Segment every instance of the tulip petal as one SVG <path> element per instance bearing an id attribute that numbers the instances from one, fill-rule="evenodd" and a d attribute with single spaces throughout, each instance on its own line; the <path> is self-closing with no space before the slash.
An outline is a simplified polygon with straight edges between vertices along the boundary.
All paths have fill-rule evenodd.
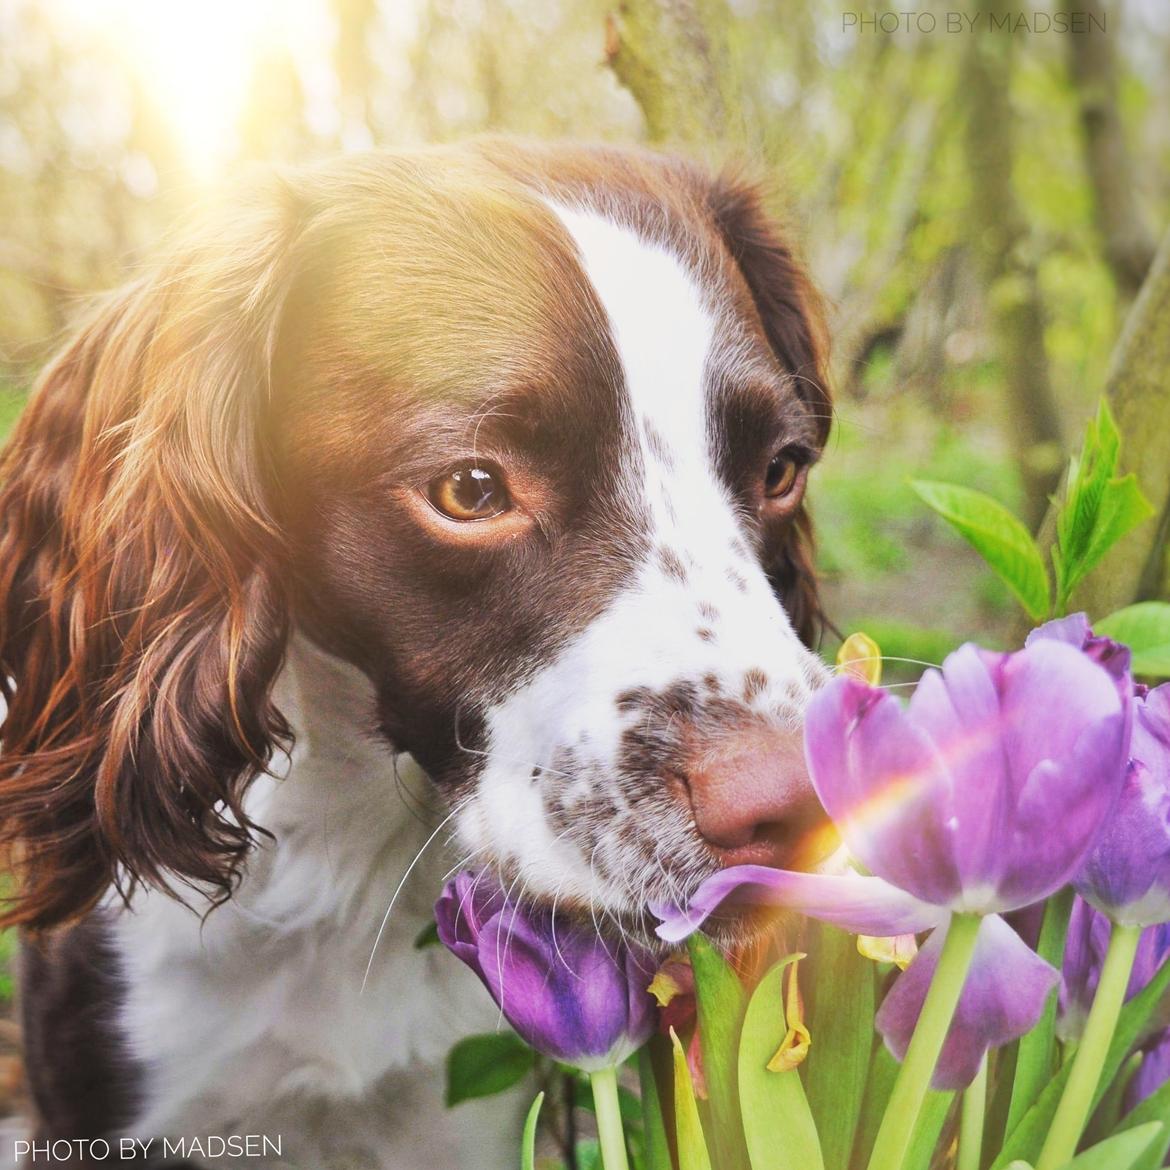
<path id="1" fill-rule="evenodd" d="M 1086 613 L 1079 612 L 1060 619 L 1053 620 L 1033 630 L 1025 640 L 1025 648 L 1031 647 L 1036 640 L 1050 639 L 1060 641 L 1082 650 L 1085 654 L 1108 671 L 1120 689 L 1127 695 L 1133 687 L 1130 671 L 1132 654 L 1129 647 L 1106 637 L 1093 635 Z"/>
<path id="2" fill-rule="evenodd" d="M 1001 715 L 1000 699 L 990 665 L 1000 656 L 988 655 L 967 644 L 946 658 L 942 671 L 926 671 L 908 704 L 910 721 L 932 742 L 945 762 L 949 791 L 940 797 L 939 818 L 944 824 L 951 863 L 969 904 L 972 894 L 995 889 L 1003 863 L 1003 841 L 1011 826 L 1012 804 L 1006 772 L 1006 761 L 1000 740 Z"/>
<path id="3" fill-rule="evenodd" d="M 1163 685 L 1135 699 L 1130 764 L 1116 809 L 1098 838 L 1075 883 L 1083 897 L 1118 923 L 1146 926 L 1170 920 L 1170 684 Z"/>
<path id="4" fill-rule="evenodd" d="M 486 922 L 504 906 L 504 896 L 499 886 L 485 874 L 462 870 L 444 889 L 435 905 L 435 918 L 438 935 L 443 944 L 480 975 L 478 940 Z"/>
<path id="5" fill-rule="evenodd" d="M 577 996 L 597 995 L 612 983 L 604 966 L 599 971 L 551 956 L 548 940 L 536 932 L 526 917 L 508 909 L 488 922 L 480 938 L 482 971 L 485 983 L 507 1019 L 534 1047 L 565 1061 L 584 1051 L 606 1052 L 616 1037 L 603 1023 L 601 1029 L 591 1028 L 578 1007 Z M 620 1011 L 601 1012 L 601 1020 L 625 1014 Z"/>
<path id="6" fill-rule="evenodd" d="M 1044 623 L 1030 632 L 1025 641 L 1025 648 L 1031 647 L 1037 640 L 1047 639 L 1060 641 L 1079 649 L 1083 647 L 1093 634 L 1087 616 L 1083 611 Z"/>
<path id="7" fill-rule="evenodd" d="M 1001 1046 L 1021 1036 L 1037 1023 L 1049 994 L 1059 979 L 1057 971 L 1032 951 L 998 915 L 990 915 L 981 921 L 971 965 L 932 1080 L 934 1089 L 960 1090 L 973 1081 L 987 1048 Z M 906 971 L 899 975 L 880 1007 L 875 1022 L 889 1050 L 899 1061 L 904 1058 L 937 965 L 947 931 L 945 926 L 935 930 Z"/>
<path id="8" fill-rule="evenodd" d="M 647 990 L 653 968 L 648 962 L 635 998 L 631 995 L 626 971 L 590 930 L 570 926 L 558 931 L 555 950 L 548 932 L 532 916 L 510 907 L 488 920 L 480 937 L 480 967 L 485 984 L 516 1031 L 541 1052 L 586 1069 L 617 1062 L 648 1038 L 653 1019 L 653 1002 Z M 636 1002 L 639 1016 L 631 1022 L 628 1009 Z M 616 1055 L 620 1043 L 624 1051 Z"/>
<path id="9" fill-rule="evenodd" d="M 651 911 L 662 921 L 656 933 L 667 942 L 678 943 L 700 928 L 707 919 L 722 909 L 738 906 L 763 905 L 794 910 L 853 933 L 876 935 L 897 935 L 930 929 L 946 918 L 946 911 L 917 899 L 879 878 L 854 873 L 818 874 L 796 872 L 755 865 L 728 867 L 703 882 L 685 909 L 667 904 L 652 904 Z"/>
<path id="10" fill-rule="evenodd" d="M 1073 902 L 1062 963 L 1062 981 L 1056 1025 L 1057 1034 L 1065 1042 L 1078 1040 L 1083 1030 L 1097 987 L 1111 932 L 1109 918 L 1078 896 Z M 1170 948 L 1170 934 L 1165 926 L 1153 926 L 1144 930 L 1138 945 L 1125 996 L 1127 1002 L 1142 990 L 1154 976 Z M 1162 1024 L 1165 1011 L 1155 1014 L 1155 1025 Z"/>
<path id="11" fill-rule="evenodd" d="M 949 787 L 946 766 L 931 743 L 912 723 L 895 697 L 844 675 L 829 682 L 810 702 L 805 719 L 806 754 L 812 781 L 825 810 L 837 824 L 852 853 L 875 874 L 926 901 L 945 906 L 958 892 L 959 882 L 945 825 Z"/>
<path id="12" fill-rule="evenodd" d="M 1140 1065 L 1125 1090 L 1124 1106 L 1127 1113 L 1163 1086 L 1170 1078 L 1170 1032 L 1164 1032 L 1144 1050 Z"/>
<path id="13" fill-rule="evenodd" d="M 530 1047 L 587 1070 L 620 1062 L 650 1037 L 658 1011 L 647 989 L 655 970 L 649 953 L 624 941 L 607 944 L 590 926 L 508 898 L 492 876 L 464 871 L 447 884 L 436 904 L 435 914 L 440 940 L 479 975 L 508 1020 Z"/>

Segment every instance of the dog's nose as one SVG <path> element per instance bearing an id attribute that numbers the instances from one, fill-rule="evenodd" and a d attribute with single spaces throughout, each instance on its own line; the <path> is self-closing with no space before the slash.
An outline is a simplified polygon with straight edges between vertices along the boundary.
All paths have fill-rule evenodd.
<path id="1" fill-rule="evenodd" d="M 832 850 L 825 833 L 829 821 L 814 791 L 805 766 L 800 732 L 752 727 L 727 738 L 719 748 L 696 759 L 687 777 L 695 823 L 701 835 L 715 849 L 724 865 L 759 864 L 803 869 Z"/>

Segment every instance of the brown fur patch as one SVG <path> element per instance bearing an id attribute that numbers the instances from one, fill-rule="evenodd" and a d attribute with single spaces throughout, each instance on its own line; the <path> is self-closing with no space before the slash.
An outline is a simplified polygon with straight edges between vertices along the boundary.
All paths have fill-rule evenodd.
<path id="1" fill-rule="evenodd" d="M 657 556 L 659 567 L 666 577 L 680 583 L 685 583 L 688 578 L 687 569 L 677 552 L 668 548 L 659 548 Z"/>

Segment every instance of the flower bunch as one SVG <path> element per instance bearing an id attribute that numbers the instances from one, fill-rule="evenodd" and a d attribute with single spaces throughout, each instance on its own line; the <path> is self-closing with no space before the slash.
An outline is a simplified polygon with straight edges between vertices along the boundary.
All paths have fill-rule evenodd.
<path id="1" fill-rule="evenodd" d="M 479 975 L 516 1031 L 540 1052 L 592 1074 L 606 1167 L 627 1165 L 614 1096 L 614 1068 L 652 1036 L 660 1002 L 675 1052 L 671 1089 L 680 1167 L 801 1166 L 765 1155 L 778 1131 L 774 1116 L 761 1125 L 760 1101 L 781 1102 L 788 1123 L 813 1135 L 802 1155 L 811 1167 L 862 1165 L 878 1170 L 923 1166 L 920 1134 L 931 1102 L 963 1092 L 963 1170 L 983 1165 L 983 1133 L 990 1128 L 1002 1148 L 1045 1170 L 1068 1165 L 1101 1097 L 1124 1002 L 1131 1002 L 1121 1054 L 1140 1053 L 1141 1065 L 1117 1093 L 1127 1108 L 1149 1111 L 1170 1068 L 1170 1013 L 1157 1011 L 1170 917 L 1170 684 L 1151 690 L 1132 682 L 1127 648 L 1094 634 L 1082 614 L 1039 627 L 1018 652 L 1000 654 L 965 645 L 924 676 L 906 705 L 855 670 L 846 670 L 814 696 L 805 720 L 809 775 L 849 854 L 849 864 L 824 873 L 801 873 L 758 866 L 729 867 L 703 882 L 685 906 L 655 905 L 663 941 L 689 944 L 690 963 L 674 958 L 661 967 L 642 949 L 601 940 L 593 928 L 514 903 L 485 875 L 460 874 L 445 890 L 436 908 L 440 939 Z M 847 1143 L 819 1133 L 812 1090 L 836 1056 L 821 1051 L 800 990 L 798 955 L 786 956 L 761 978 L 752 996 L 699 930 L 708 920 L 762 902 L 825 924 L 820 948 L 841 931 L 859 935 L 849 977 L 873 1002 L 869 1020 L 899 1068 L 870 1134 L 863 1136 L 854 1100 Z M 1011 1046 L 1017 1080 L 999 1093 L 1012 1116 L 988 1119 L 988 1059 Z M 1161 1126 L 1141 1150 L 1170 1147 Z M 861 955 L 897 960 L 890 974 Z M 827 1015 L 826 990 L 816 987 L 821 1018 Z M 643 1077 L 643 1096 L 656 1093 L 653 1078 Z M 689 1027 L 686 1048 L 674 1029 Z"/>
<path id="2" fill-rule="evenodd" d="M 923 675 L 906 704 L 880 686 L 880 653 L 872 641 L 856 635 L 841 648 L 838 676 L 814 695 L 807 712 L 805 752 L 811 781 L 844 846 L 822 873 L 750 865 L 728 868 L 705 880 L 683 905 L 651 905 L 662 942 L 677 949 L 660 963 L 641 948 L 602 940 L 591 927 L 513 902 L 488 878 L 463 873 L 448 885 L 436 909 L 440 939 L 479 975 L 520 1037 L 547 1056 L 589 1072 L 604 1170 L 624 1170 L 630 1152 L 637 1170 L 864 1170 L 1157 1170 L 1170 1152 L 1170 685 L 1148 688 L 1133 676 L 1170 676 L 1170 605 L 1144 602 L 1091 627 L 1083 613 L 1043 622 L 1014 653 L 964 645 Z M 1031 613 L 1061 612 L 1071 591 L 1116 539 L 1146 514 L 1132 479 L 1116 476 L 1117 435 L 1104 408 L 1071 472 L 1054 555 L 1054 586 L 1029 536 L 967 490 L 918 484 L 922 496 L 972 541 Z M 729 961 L 702 932 L 711 921 L 760 905 L 778 908 L 786 927 Z M 641 1112 L 637 1140 L 628 1151 L 618 1099 L 617 1068 L 638 1047 Z M 526 1132 L 524 1167 L 533 1166 L 534 1109 Z M 801 952 L 780 944 L 797 922 Z"/>

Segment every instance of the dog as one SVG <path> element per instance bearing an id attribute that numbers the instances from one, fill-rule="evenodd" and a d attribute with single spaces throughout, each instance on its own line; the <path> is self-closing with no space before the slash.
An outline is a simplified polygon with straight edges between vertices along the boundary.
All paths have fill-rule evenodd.
<path id="1" fill-rule="evenodd" d="M 260 1134 L 273 1140 L 253 1166 L 408 1168 L 512 1165 L 519 1121 L 494 1103 L 442 1110 L 442 1059 L 456 1037 L 499 1024 L 489 998 L 448 954 L 411 947 L 451 866 L 490 867 L 522 895 L 645 937 L 647 901 L 683 897 L 720 866 L 748 862 L 794 866 L 822 816 L 801 763 L 801 711 L 827 671 L 811 648 L 820 618 L 804 489 L 831 427 L 822 316 L 811 284 L 752 183 L 640 150 L 483 139 L 451 147 L 352 156 L 259 180 L 98 309 L 43 374 L 0 463 L 0 676 L 7 705 L 0 755 L 0 830 L 15 878 L 6 921 L 23 926 L 22 1015 L 37 1140 L 85 1140 L 134 1141 L 193 1165 L 220 1165 L 205 1137 Z"/>

